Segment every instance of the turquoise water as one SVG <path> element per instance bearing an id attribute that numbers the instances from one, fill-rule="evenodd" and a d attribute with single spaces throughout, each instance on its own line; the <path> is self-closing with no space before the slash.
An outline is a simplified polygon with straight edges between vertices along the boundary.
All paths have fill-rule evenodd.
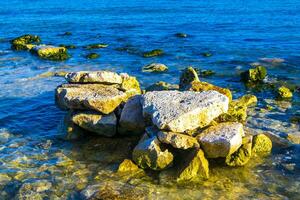
<path id="1" fill-rule="evenodd" d="M 64 115 L 54 104 L 54 88 L 65 81 L 59 77 L 43 77 L 38 76 L 46 72 L 108 69 L 119 72 L 126 72 L 137 77 L 143 88 L 157 81 L 165 81 L 178 84 L 180 71 L 188 66 L 217 71 L 215 76 L 201 79 L 218 85 L 231 88 L 236 98 L 246 93 L 253 93 L 259 97 L 259 107 L 264 107 L 267 99 L 275 99 L 270 91 L 258 91 L 246 88 L 239 80 L 240 71 L 248 69 L 253 62 L 258 62 L 262 58 L 280 58 L 285 60 L 281 63 L 264 63 L 268 70 L 270 81 L 281 81 L 285 84 L 300 86 L 300 11 L 300 1 L 292 0 L 283 2 L 278 0 L 228 1 L 146 1 L 122 1 L 112 0 L 94 1 L 90 0 L 82 1 L 50 1 L 40 0 L 36 1 L 6 0 L 0 2 L 0 166 L 0 195 L 5 199 L 9 199 L 22 191 L 25 183 L 31 183 L 43 180 L 50 183 L 50 187 L 39 195 L 59 198 L 81 199 L 80 191 L 95 184 L 112 184 L 110 191 L 131 191 L 133 185 L 143 194 L 154 194 L 149 198 L 177 198 L 181 195 L 185 198 L 220 198 L 224 196 L 230 199 L 237 198 L 254 198 L 295 199 L 299 198 L 300 179 L 299 168 L 299 146 L 294 146 L 287 149 L 275 149 L 272 155 L 261 165 L 244 169 L 235 169 L 222 176 L 218 175 L 205 185 L 181 187 L 157 182 L 156 178 L 145 178 L 144 183 L 138 179 L 128 187 L 120 177 L 114 175 L 113 171 L 126 155 L 113 155 L 111 159 L 108 155 L 119 153 L 123 151 L 117 147 L 115 152 L 107 148 L 97 148 L 96 144 L 88 138 L 84 141 L 68 142 L 59 139 L 61 134 L 57 128 Z M 271 100 L 267 101 L 276 109 L 262 114 L 258 107 L 248 121 L 248 125 L 253 129 L 273 132 L 278 135 L 289 133 L 300 136 L 299 124 L 290 123 L 289 118 L 298 114 L 300 103 L 299 92 L 295 91 L 293 101 L 284 103 Z M 28 33 L 40 35 L 43 43 L 56 45 L 63 44 L 74 44 L 78 48 L 68 50 L 72 57 L 65 62 L 57 62 L 41 60 L 27 52 L 15 52 L 10 49 L 9 39 Z M 140 68 L 152 62 L 160 62 L 169 66 L 168 72 L 161 74 L 143 73 Z M 162 57 L 142 58 L 141 53 L 157 48 L 163 49 L 166 53 Z M 87 50 L 82 47 L 93 43 L 108 43 L 108 47 L 103 49 Z M 100 59 L 88 60 L 84 56 L 92 51 L 101 54 Z M 70 158 L 73 167 L 63 167 L 59 164 Z M 180 31 L 188 34 L 188 38 L 178 38 L 174 35 Z M 284 166 L 291 163 L 295 168 L 289 171 Z M 200 56 L 206 51 L 214 55 L 210 57 Z M 254 179 L 243 178 L 243 173 L 247 173 Z M 62 34 L 68 31 L 73 33 L 69 37 Z M 117 50 L 126 46 L 127 51 Z M 237 194 L 232 194 L 232 190 L 238 190 Z M 99 180 L 94 177 L 101 176 Z"/>

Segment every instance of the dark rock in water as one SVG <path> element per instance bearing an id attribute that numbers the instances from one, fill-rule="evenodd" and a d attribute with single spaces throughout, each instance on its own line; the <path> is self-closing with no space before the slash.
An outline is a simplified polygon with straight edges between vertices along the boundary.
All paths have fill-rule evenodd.
<path id="1" fill-rule="evenodd" d="M 35 35 L 31 35 L 27 34 L 16 38 L 11 41 L 11 48 L 14 50 L 28 50 L 32 49 L 35 45 L 41 42 L 41 40 L 39 36 Z"/>
<path id="2" fill-rule="evenodd" d="M 72 32 L 68 32 L 68 31 L 62 34 L 64 36 L 68 36 L 72 35 Z"/>
<path id="3" fill-rule="evenodd" d="M 176 33 L 175 36 L 181 38 L 186 38 L 188 35 L 185 33 Z"/>
<path id="4" fill-rule="evenodd" d="M 159 56 L 164 54 L 163 50 L 159 49 L 155 49 L 144 53 L 143 56 L 144 57 L 152 57 Z"/>
<path id="5" fill-rule="evenodd" d="M 180 80 L 179 87 L 181 89 L 185 89 L 186 87 L 187 86 L 194 81 L 200 81 L 198 75 L 196 71 L 193 67 L 187 67 L 189 68 L 185 68 L 182 72 L 180 76 Z"/>
<path id="6" fill-rule="evenodd" d="M 41 58 L 44 59 L 56 61 L 62 61 L 67 59 L 70 57 L 66 48 L 62 47 L 58 47 L 49 45 L 36 45 L 38 46 L 34 46 L 30 51 L 34 54 L 35 54 Z"/>
<path id="7" fill-rule="evenodd" d="M 257 67 L 248 70 L 241 73 L 241 77 L 242 81 L 247 82 L 260 82 L 264 80 L 267 75 L 267 69 L 263 66 L 255 66 Z"/>
<path id="8" fill-rule="evenodd" d="M 95 49 L 104 48 L 108 47 L 108 44 L 98 43 L 100 44 L 91 44 L 86 46 L 85 48 L 88 49 Z"/>
<path id="9" fill-rule="evenodd" d="M 74 49 L 77 47 L 75 45 L 69 44 L 71 45 L 60 44 L 59 47 L 63 47 L 69 49 Z"/>
<path id="10" fill-rule="evenodd" d="M 163 72 L 168 70 L 168 67 L 166 65 L 159 63 L 151 63 L 151 64 L 144 66 L 142 69 L 143 72 Z"/>
<path id="11" fill-rule="evenodd" d="M 204 52 L 200 54 L 204 57 L 211 57 L 212 55 L 212 53 L 208 52 Z"/>
<path id="12" fill-rule="evenodd" d="M 90 53 L 85 56 L 87 59 L 96 59 L 100 57 L 100 55 L 96 53 Z"/>
<path id="13" fill-rule="evenodd" d="M 200 77 L 207 77 L 217 74 L 212 70 L 200 70 L 200 72 L 198 73 Z"/>
<path id="14" fill-rule="evenodd" d="M 160 81 L 158 82 L 153 84 L 147 87 L 146 89 L 147 93 L 149 91 L 156 91 L 171 90 L 179 90 L 179 85 L 175 84 L 171 84 L 166 82 Z"/>

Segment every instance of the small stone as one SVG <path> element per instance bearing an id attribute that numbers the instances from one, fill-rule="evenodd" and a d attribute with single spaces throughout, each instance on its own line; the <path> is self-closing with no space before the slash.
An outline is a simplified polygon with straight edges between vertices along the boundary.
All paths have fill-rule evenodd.
<path id="1" fill-rule="evenodd" d="M 208 52 L 204 52 L 200 54 L 204 57 L 211 57 L 212 55 L 212 53 Z"/>
<path id="2" fill-rule="evenodd" d="M 23 35 L 12 40 L 11 43 L 12 46 L 10 47 L 14 50 L 29 50 L 35 46 L 34 44 L 37 44 L 41 42 L 40 37 L 36 35 L 32 35 L 28 34 L 27 35 Z"/>
<path id="3" fill-rule="evenodd" d="M 241 146 L 237 151 L 232 154 L 231 154 L 226 157 L 226 161 L 225 161 L 228 166 L 242 166 L 246 164 L 250 159 L 251 158 L 252 144 L 252 136 L 247 136 L 243 138 L 243 141 Z"/>
<path id="4" fill-rule="evenodd" d="M 191 67 L 187 67 L 189 68 L 184 69 L 182 73 L 181 74 L 180 79 L 179 88 L 184 90 L 184 89 L 194 81 L 198 81 L 198 82 L 200 81 L 197 73 L 195 69 Z"/>
<path id="5" fill-rule="evenodd" d="M 188 35 L 185 33 L 176 33 L 175 36 L 179 38 L 186 38 Z"/>
<path id="6" fill-rule="evenodd" d="M 262 154 L 266 153 L 270 153 L 272 149 L 272 143 L 271 139 L 264 134 L 258 134 L 253 137 L 252 152 L 259 154 L 262 153 Z"/>
<path id="7" fill-rule="evenodd" d="M 158 139 L 163 143 L 172 145 L 174 148 L 183 149 L 187 149 L 197 147 L 199 147 L 199 145 L 196 138 L 186 135 L 178 133 L 161 131 L 157 133 L 157 135 Z"/>
<path id="8" fill-rule="evenodd" d="M 242 80 L 246 82 L 259 82 L 263 80 L 267 75 L 267 71 L 265 67 L 263 66 L 255 66 L 257 67 L 248 70 L 242 73 L 241 76 Z"/>
<path id="9" fill-rule="evenodd" d="M 93 83 L 112 84 L 122 84 L 123 81 L 121 76 L 114 72 L 106 71 L 79 71 L 77 72 L 73 72 L 69 73 L 65 76 L 66 80 L 70 83 Z"/>
<path id="10" fill-rule="evenodd" d="M 206 129 L 201 133 L 197 136 L 198 142 L 199 142 L 201 147 L 204 151 L 207 158 L 211 158 L 226 157 L 231 154 L 238 150 L 238 149 L 242 144 L 242 138 L 244 135 L 243 125 L 239 123 L 232 122 L 228 122 L 226 123 L 221 123 L 215 126 L 212 126 Z"/>
<path id="11" fill-rule="evenodd" d="M 104 48 L 108 47 L 108 44 L 105 44 L 102 43 L 98 44 L 91 44 L 86 46 L 85 48 L 88 49 L 95 49 Z"/>
<path id="12" fill-rule="evenodd" d="M 141 99 L 141 95 L 136 95 L 128 100 L 125 105 L 122 111 L 121 116 L 119 122 L 119 127 L 118 132 L 122 135 L 127 135 L 125 134 L 132 135 L 138 135 L 142 134 L 145 130 L 145 124 L 142 111 Z"/>
<path id="13" fill-rule="evenodd" d="M 62 61 L 67 59 L 70 57 L 68 53 L 66 48 L 62 47 L 58 47 L 49 45 L 38 45 L 34 47 L 31 50 L 32 53 L 35 54 L 41 58 L 44 59 L 58 61 Z"/>
<path id="14" fill-rule="evenodd" d="M 177 179 L 177 182 L 183 182 L 192 181 L 195 179 L 203 179 L 205 180 L 209 178 L 209 164 L 207 159 L 205 158 L 204 153 L 201 149 L 197 149 L 193 151 L 192 152 L 188 157 L 185 165 L 182 170 L 181 170 Z"/>
<path id="15" fill-rule="evenodd" d="M 96 59 L 100 57 L 101 56 L 97 53 L 90 53 L 85 56 L 87 59 Z"/>
<path id="16" fill-rule="evenodd" d="M 160 81 L 158 82 L 153 84 L 147 87 L 146 89 L 147 93 L 149 91 L 157 91 L 172 90 L 177 90 L 179 89 L 179 85 L 175 84 L 171 84 L 166 82 Z"/>
<path id="17" fill-rule="evenodd" d="M 168 70 L 168 67 L 166 65 L 159 63 L 153 63 L 149 64 L 143 67 L 142 70 L 144 72 L 163 72 Z"/>
<path id="18" fill-rule="evenodd" d="M 166 168 L 172 165 L 173 159 L 173 154 L 166 149 L 165 150 L 159 141 L 156 136 L 154 136 L 149 138 L 145 137 L 145 139 L 141 140 L 138 144 L 134 149 L 132 155 L 133 161 L 139 166 L 144 169 L 149 168 L 155 170 L 161 170 Z"/>
<path id="19" fill-rule="evenodd" d="M 118 172 L 130 172 L 137 171 L 139 169 L 137 165 L 132 162 L 131 160 L 127 159 L 126 159 L 119 165 L 118 170 Z"/>
<path id="20" fill-rule="evenodd" d="M 114 113 L 111 113 L 107 115 L 102 115 L 96 112 L 92 111 L 86 111 L 82 112 L 79 112 L 74 114 L 72 118 L 73 123 L 77 124 L 80 127 L 89 131 L 97 134 L 103 136 L 111 137 L 115 135 L 116 133 L 117 119 Z"/>
<path id="21" fill-rule="evenodd" d="M 293 94 L 290 90 L 290 89 L 284 86 L 282 86 L 278 88 L 277 91 L 277 97 L 281 99 L 289 99 L 293 97 Z"/>
<path id="22" fill-rule="evenodd" d="M 144 57 L 151 57 L 160 56 L 164 54 L 163 50 L 159 49 L 155 49 L 144 53 L 143 56 Z"/>

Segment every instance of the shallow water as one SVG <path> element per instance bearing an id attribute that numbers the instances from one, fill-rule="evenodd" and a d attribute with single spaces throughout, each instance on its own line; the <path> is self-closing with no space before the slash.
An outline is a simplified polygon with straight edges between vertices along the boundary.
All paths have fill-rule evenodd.
<path id="1" fill-rule="evenodd" d="M 251 112 L 247 125 L 255 131 L 270 131 L 277 135 L 288 134 L 300 135 L 299 124 L 291 123 L 289 118 L 299 113 L 300 100 L 299 93 L 295 92 L 292 102 L 275 102 L 273 93 L 246 88 L 239 80 L 239 72 L 249 68 L 252 62 L 258 62 L 262 58 L 272 58 L 276 57 L 284 59 L 283 63 L 266 64 L 271 82 L 281 80 L 285 84 L 300 86 L 300 34 L 300 2 L 296 0 L 284 2 L 277 0 L 254 0 L 250 2 L 238 1 L 153 1 L 95 1 L 91 0 L 83 1 L 46 1 L 42 0 L 34 1 L 11 0 L 0 2 L 0 162 L 0 196 L 4 199 L 19 198 L 26 190 L 29 195 L 35 194 L 36 199 L 48 196 L 51 199 L 80 199 L 95 188 L 101 188 L 100 192 L 103 198 L 136 196 L 154 199 L 299 199 L 300 177 L 299 145 L 285 149 L 275 148 L 272 155 L 261 161 L 253 161 L 245 167 L 236 169 L 220 167 L 212 167 L 210 180 L 202 184 L 178 185 L 154 175 L 145 175 L 141 174 L 129 176 L 116 174 L 115 170 L 120 162 L 129 155 L 125 152 L 136 142 L 131 139 L 121 139 L 113 141 L 101 138 L 88 138 L 84 141 L 68 142 L 60 139 L 61 133 L 58 128 L 64 114 L 54 104 L 54 88 L 65 81 L 61 77 L 42 77 L 38 75 L 51 71 L 67 71 L 108 69 L 119 72 L 125 72 L 138 77 L 143 88 L 159 80 L 178 83 L 180 70 L 190 65 L 202 69 L 216 70 L 216 75 L 201 79 L 232 89 L 235 98 L 247 93 L 253 93 L 259 97 L 259 106 Z M 74 44 L 78 48 L 69 50 L 72 57 L 65 62 L 56 62 L 41 60 L 25 52 L 15 52 L 10 49 L 9 40 L 27 32 L 41 36 L 43 43 L 58 45 L 63 44 Z M 160 62 L 169 66 L 169 71 L 162 74 L 142 73 L 141 67 L 152 62 Z M 166 53 L 163 57 L 143 58 L 140 53 L 161 47 Z M 82 46 L 98 42 L 110 44 L 106 49 L 86 50 Z M 100 59 L 88 60 L 83 56 L 90 52 L 101 53 Z M 267 102 L 275 108 L 271 111 L 260 112 Z M 188 38 L 178 38 L 173 35 L 178 32 L 188 33 Z M 210 52 L 214 55 L 210 57 L 200 56 L 204 52 Z M 73 32 L 69 37 L 61 35 L 67 31 Z M 33 183 L 40 185 L 37 193 Z M 116 50 L 127 46 L 127 51 Z"/>

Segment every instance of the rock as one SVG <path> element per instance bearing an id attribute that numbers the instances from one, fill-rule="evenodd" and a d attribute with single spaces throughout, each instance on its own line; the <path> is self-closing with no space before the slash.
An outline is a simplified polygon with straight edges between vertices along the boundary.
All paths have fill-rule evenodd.
<path id="1" fill-rule="evenodd" d="M 211 57 L 212 55 L 212 53 L 208 52 L 204 52 L 200 54 L 204 57 Z"/>
<path id="2" fill-rule="evenodd" d="M 118 132 L 123 135 L 138 135 L 142 134 L 145 130 L 145 124 L 142 111 L 141 98 L 140 94 L 136 96 L 132 97 L 126 102 L 126 103 L 122 111 L 119 122 L 119 127 Z"/>
<path id="3" fill-rule="evenodd" d="M 77 124 L 80 127 L 89 131 L 97 134 L 103 136 L 111 137 L 115 135 L 116 134 L 117 120 L 117 119 L 114 113 L 111 113 L 107 115 L 102 115 L 97 112 L 91 111 L 85 111 L 83 112 L 79 112 L 74 114 L 72 118 L 73 123 Z"/>
<path id="4" fill-rule="evenodd" d="M 263 80 L 267 75 L 267 71 L 265 67 L 263 66 L 255 66 L 257 67 L 248 70 L 242 73 L 241 72 L 241 77 L 244 82 L 258 82 Z"/>
<path id="5" fill-rule="evenodd" d="M 171 84 L 166 82 L 160 81 L 147 87 L 146 89 L 147 93 L 149 91 L 156 91 L 171 90 L 177 90 L 179 89 L 179 85 L 175 84 Z"/>
<path id="6" fill-rule="evenodd" d="M 197 73 L 194 68 L 190 67 L 187 68 L 182 71 L 180 78 L 179 88 L 184 90 L 186 87 L 187 86 L 194 81 L 200 81 Z"/>
<path id="7" fill-rule="evenodd" d="M 67 49 L 76 49 L 76 46 L 71 44 L 60 44 L 59 47 L 63 47 Z"/>
<path id="8" fill-rule="evenodd" d="M 192 91 L 200 92 L 204 91 L 213 90 L 220 92 L 220 93 L 225 95 L 229 98 L 230 102 L 232 99 L 232 95 L 230 90 L 226 88 L 222 88 L 206 82 L 197 81 L 193 81 L 188 85 L 186 89 Z"/>
<path id="9" fill-rule="evenodd" d="M 32 35 L 26 34 L 28 35 L 23 35 L 12 40 L 11 43 L 11 48 L 14 50 L 28 50 L 32 49 L 35 45 L 41 42 L 40 37 L 36 35 Z"/>
<path id="10" fill-rule="evenodd" d="M 168 67 L 166 65 L 159 63 L 153 63 L 149 64 L 143 67 L 142 70 L 144 72 L 163 72 L 168 70 Z"/>
<path id="11" fill-rule="evenodd" d="M 64 36 L 68 36 L 72 35 L 72 32 L 66 31 L 68 32 L 66 32 L 60 35 Z"/>
<path id="12" fill-rule="evenodd" d="M 131 160 L 127 159 L 126 159 L 119 165 L 118 170 L 118 172 L 130 172 L 137 171 L 139 169 L 137 165 L 132 162 Z"/>
<path id="13" fill-rule="evenodd" d="M 146 135 L 138 144 L 134 149 L 132 155 L 133 161 L 139 166 L 144 169 L 149 168 L 155 170 L 161 170 L 166 168 L 172 165 L 173 159 L 173 154 L 166 149 L 165 150 L 159 141 L 156 136 L 154 136 L 149 138 L 148 139 Z"/>
<path id="14" fill-rule="evenodd" d="M 241 147 L 235 152 L 227 156 L 225 161 L 228 166 L 242 166 L 246 164 L 250 159 L 251 158 L 252 144 L 252 136 L 247 136 L 243 138 L 243 141 Z"/>
<path id="15" fill-rule="evenodd" d="M 104 48 L 108 47 L 108 44 L 104 44 L 100 43 L 101 44 L 91 44 L 86 46 L 85 48 L 88 49 L 95 49 Z"/>
<path id="16" fill-rule="evenodd" d="M 200 70 L 199 74 L 201 78 L 202 77 L 208 77 L 213 75 L 216 74 L 214 71 L 210 70 Z"/>
<path id="17" fill-rule="evenodd" d="M 177 179 L 177 182 L 181 182 L 192 181 L 195 179 L 208 179 L 209 177 L 209 164 L 207 160 L 204 155 L 204 153 L 201 149 L 197 149 L 193 151 L 192 152 L 188 157 L 185 165 L 182 170 L 181 170 Z"/>
<path id="18" fill-rule="evenodd" d="M 175 36 L 181 38 L 186 38 L 188 35 L 185 33 L 176 33 Z"/>
<path id="19" fill-rule="evenodd" d="M 121 73 L 120 75 L 122 78 L 122 83 L 120 87 L 120 89 L 124 91 L 128 91 L 133 90 L 131 91 L 135 93 L 133 94 L 141 94 L 141 91 L 139 83 L 137 79 L 135 78 L 137 77 L 129 76 L 129 75 L 125 73 Z"/>
<path id="20" fill-rule="evenodd" d="M 159 49 L 155 49 L 144 53 L 143 56 L 144 57 L 152 57 L 159 56 L 164 54 L 163 50 Z"/>
<path id="21" fill-rule="evenodd" d="M 100 112 L 104 114 L 108 114 L 112 112 L 123 102 L 127 101 L 128 98 L 137 94 L 138 92 L 135 90 L 122 91 L 113 85 L 89 84 L 64 84 L 57 87 L 56 92 L 56 102 L 59 107 L 63 109 L 68 109 L 91 110 L 95 110 Z"/>
<path id="22" fill-rule="evenodd" d="M 242 144 L 242 136 L 244 136 L 243 124 L 232 122 L 228 122 L 226 123 L 221 123 L 215 126 L 212 126 L 208 128 L 201 133 L 197 136 L 198 142 L 199 142 L 201 147 L 204 151 L 207 158 L 211 158 L 226 157 L 231 154 L 238 150 L 238 149 Z"/>
<path id="23" fill-rule="evenodd" d="M 49 45 L 38 45 L 34 47 L 31 50 L 32 53 L 35 54 L 41 58 L 44 59 L 58 61 L 62 61 L 67 59 L 70 57 L 68 53 L 66 48 L 62 47 L 58 47 Z"/>
<path id="24" fill-rule="evenodd" d="M 293 97 L 293 94 L 290 90 L 290 89 L 284 86 L 282 86 L 278 88 L 277 91 L 277 97 L 280 99 L 288 99 Z"/>
<path id="25" fill-rule="evenodd" d="M 163 143 L 172 145 L 174 148 L 181 149 L 187 149 L 197 147 L 199 147 L 199 145 L 196 138 L 183 134 L 171 132 L 159 131 L 157 134 L 158 139 Z"/>
<path id="26" fill-rule="evenodd" d="M 258 134 L 253 137 L 252 152 L 258 154 L 267 154 L 271 152 L 272 148 L 272 143 L 271 139 L 264 134 Z"/>
<path id="27" fill-rule="evenodd" d="M 181 92 L 179 91 L 154 91 L 152 92 L 148 92 L 143 95 L 142 103 L 143 107 L 143 115 L 148 122 L 149 120 L 160 129 L 164 130 L 168 130 L 174 132 L 182 132 L 204 127 L 208 125 L 214 118 L 218 117 L 221 113 L 227 112 L 229 99 L 225 96 L 215 91 L 207 91 L 199 93 L 188 91 Z M 165 106 L 167 102 L 168 106 Z"/>
<path id="28" fill-rule="evenodd" d="M 75 140 L 79 139 L 85 135 L 84 132 L 84 130 L 74 123 L 72 121 L 73 111 L 69 111 L 64 117 L 61 121 L 58 126 L 58 129 L 59 137 L 65 140 Z"/>
<path id="29" fill-rule="evenodd" d="M 70 83 L 93 83 L 112 84 L 122 84 L 123 80 L 121 76 L 114 72 L 106 71 L 80 71 L 78 72 L 73 72 L 69 73 L 65 76 L 66 80 Z"/>
<path id="30" fill-rule="evenodd" d="M 46 194 L 42 192 L 44 192 L 48 190 L 52 187 L 52 183 L 46 180 L 29 180 L 24 183 L 23 183 L 18 192 L 16 197 L 17 197 L 16 199 L 24 200 L 31 199 L 37 200 L 44 199 L 46 196 Z"/>
<path id="31" fill-rule="evenodd" d="M 97 53 L 90 53 L 85 56 L 87 59 L 96 59 L 100 57 L 101 56 Z"/>
<path id="32" fill-rule="evenodd" d="M 281 58 L 260 58 L 259 61 L 267 63 L 276 64 L 280 64 L 284 62 L 285 62 L 285 60 Z"/>
<path id="33" fill-rule="evenodd" d="M 286 139 L 293 144 L 300 144 L 300 134 L 299 133 L 297 134 L 287 134 Z"/>

